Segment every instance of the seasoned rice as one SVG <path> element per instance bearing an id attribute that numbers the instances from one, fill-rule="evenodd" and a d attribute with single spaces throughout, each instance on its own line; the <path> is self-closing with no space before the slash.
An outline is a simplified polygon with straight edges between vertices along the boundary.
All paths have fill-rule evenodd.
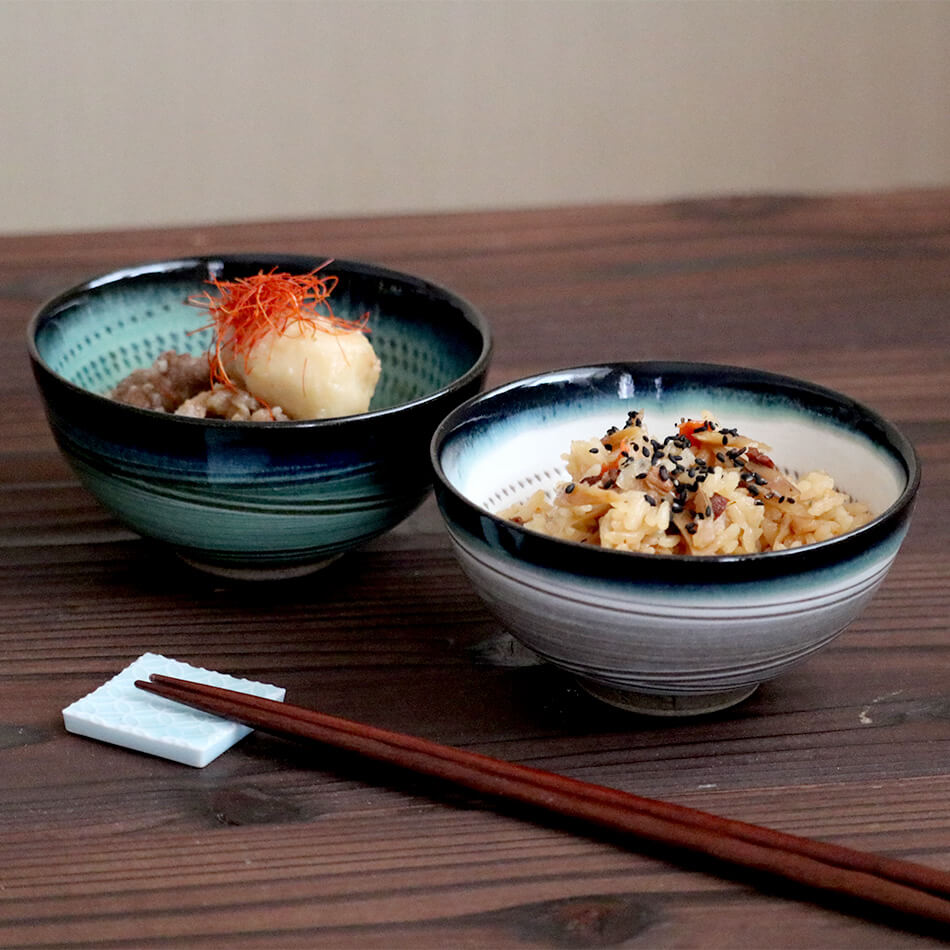
<path id="1" fill-rule="evenodd" d="M 559 485 L 552 500 L 540 489 L 525 501 L 499 512 L 500 516 L 552 537 L 638 553 L 708 555 L 746 554 L 787 549 L 836 537 L 870 521 L 870 509 L 838 489 L 827 472 L 813 471 L 797 479 L 775 467 L 766 445 L 721 426 L 708 412 L 699 420 L 681 420 L 679 431 L 660 441 L 649 437 L 640 411 L 630 412 L 623 428 L 612 428 L 600 439 L 574 440 L 564 458 L 571 481 Z"/>

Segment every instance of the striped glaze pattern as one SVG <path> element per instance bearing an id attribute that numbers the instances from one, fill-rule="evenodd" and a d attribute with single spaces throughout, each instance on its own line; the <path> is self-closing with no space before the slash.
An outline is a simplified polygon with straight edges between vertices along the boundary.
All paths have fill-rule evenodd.
<path id="1" fill-rule="evenodd" d="M 306 573 L 401 522 L 432 489 L 426 456 L 431 432 L 448 411 L 480 389 L 491 353 L 490 333 L 483 318 L 471 305 L 444 289 L 414 277 L 357 262 L 333 261 L 332 272 L 340 278 L 333 305 L 339 316 L 369 315 L 370 336 L 384 368 L 369 412 L 339 419 L 270 423 L 241 423 L 181 418 L 120 405 L 105 396 L 115 383 L 169 348 L 201 354 L 210 342 L 199 312 L 185 302 L 211 274 L 227 279 L 277 267 L 295 272 L 311 270 L 326 258 L 231 255 L 141 265 L 83 283 L 45 305 L 30 322 L 29 341 L 33 369 L 57 443 L 83 483 L 108 510 L 138 533 L 171 548 L 190 563 L 217 573 L 252 578 L 283 577 Z"/>
<path id="2" fill-rule="evenodd" d="M 574 675 L 593 695 L 619 706 L 658 715 L 681 715 L 712 711 L 740 702 L 761 682 L 785 673 L 833 639 L 863 610 L 890 569 L 908 527 L 919 479 L 919 464 L 912 446 L 892 425 L 846 397 L 798 380 L 734 367 L 667 363 L 585 367 L 531 377 L 474 398 L 445 419 L 432 440 L 438 498 L 459 562 L 478 593 L 507 629 L 538 655 Z M 497 517 L 495 512 L 541 488 L 550 491 L 563 476 L 560 458 L 572 438 L 594 437 L 634 408 L 643 409 L 651 432 L 666 433 L 675 419 L 709 409 L 724 423 L 768 442 L 777 463 L 791 472 L 825 468 L 844 489 L 868 503 L 876 516 L 870 524 L 841 538 L 789 551 L 710 558 L 642 555 L 598 549 L 541 536 Z"/>

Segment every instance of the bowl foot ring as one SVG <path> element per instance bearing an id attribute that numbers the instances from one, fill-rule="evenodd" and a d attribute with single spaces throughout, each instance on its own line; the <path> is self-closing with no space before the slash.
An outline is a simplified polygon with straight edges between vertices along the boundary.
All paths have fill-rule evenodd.
<path id="1" fill-rule="evenodd" d="M 226 566 L 185 555 L 179 552 L 180 559 L 192 567 L 206 573 L 236 581 L 270 581 L 289 580 L 315 573 L 336 561 L 341 555 L 337 554 L 321 560 L 287 567 L 250 567 L 246 568 Z"/>
<path id="2" fill-rule="evenodd" d="M 726 709 L 743 701 L 754 693 L 759 684 L 708 693 L 684 694 L 657 694 L 619 688 L 578 677 L 578 682 L 590 695 L 602 701 L 630 712 L 654 716 L 679 717 L 706 714 Z"/>

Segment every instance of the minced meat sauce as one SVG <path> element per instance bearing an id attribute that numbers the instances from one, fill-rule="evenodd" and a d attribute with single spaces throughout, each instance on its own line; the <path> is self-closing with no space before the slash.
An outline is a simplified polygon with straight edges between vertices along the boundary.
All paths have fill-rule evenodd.
<path id="1" fill-rule="evenodd" d="M 206 356 L 197 357 L 168 350 L 161 354 L 150 367 L 135 370 L 118 384 L 109 395 L 116 400 L 132 406 L 196 418 L 216 418 L 237 421 L 282 421 L 289 417 L 278 407 L 267 407 L 244 389 L 210 384 L 208 360 Z"/>

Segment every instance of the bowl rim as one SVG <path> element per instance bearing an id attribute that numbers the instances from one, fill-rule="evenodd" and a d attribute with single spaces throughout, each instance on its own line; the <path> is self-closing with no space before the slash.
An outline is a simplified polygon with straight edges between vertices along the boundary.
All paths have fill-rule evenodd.
<path id="1" fill-rule="evenodd" d="M 371 424 L 415 407 L 422 407 L 438 402 L 467 387 L 486 372 L 494 347 L 493 334 L 486 318 L 470 301 L 444 286 L 417 275 L 358 259 L 273 252 L 241 252 L 237 253 L 210 253 L 184 257 L 153 260 L 117 268 L 86 279 L 58 293 L 41 304 L 30 317 L 26 329 L 28 354 L 34 365 L 68 391 L 130 418 L 211 429 L 263 431 L 277 429 L 331 430 L 344 426 Z M 481 349 L 473 363 L 464 373 L 438 389 L 423 396 L 392 406 L 349 415 L 318 419 L 258 421 L 186 417 L 121 403 L 104 394 L 79 386 L 53 370 L 39 352 L 36 342 L 38 331 L 63 307 L 83 294 L 131 279 L 152 275 L 173 275 L 204 267 L 209 271 L 245 263 L 262 268 L 272 266 L 312 269 L 329 262 L 343 270 L 409 284 L 442 297 L 456 306 L 473 327 L 481 340 Z"/>
<path id="2" fill-rule="evenodd" d="M 519 378 L 474 395 L 450 412 L 438 425 L 430 442 L 430 455 L 440 507 L 446 516 L 446 502 L 452 499 L 455 512 L 467 511 L 473 522 L 492 525 L 492 533 L 509 552 L 536 562 L 546 561 L 585 576 L 626 578 L 670 576 L 670 569 L 679 576 L 681 566 L 697 573 L 696 582 L 728 579 L 724 571 L 736 571 L 735 564 L 751 568 L 758 577 L 800 572 L 815 566 L 836 563 L 848 554 L 858 555 L 875 540 L 885 536 L 902 521 L 909 519 L 921 480 L 921 463 L 913 444 L 894 424 L 866 405 L 841 392 L 804 379 L 747 366 L 675 360 L 646 360 L 605 362 L 563 367 Z M 452 484 L 442 465 L 442 451 L 457 429 L 476 418 L 479 406 L 527 388 L 564 381 L 574 382 L 624 372 L 655 376 L 666 373 L 683 376 L 726 375 L 744 380 L 744 384 L 730 387 L 739 391 L 748 389 L 747 383 L 754 379 L 760 385 L 788 389 L 856 412 L 888 437 L 891 454 L 906 467 L 906 482 L 895 501 L 865 525 L 824 541 L 776 551 L 721 555 L 656 554 L 612 549 L 549 536 L 504 519 L 475 503 Z"/>

